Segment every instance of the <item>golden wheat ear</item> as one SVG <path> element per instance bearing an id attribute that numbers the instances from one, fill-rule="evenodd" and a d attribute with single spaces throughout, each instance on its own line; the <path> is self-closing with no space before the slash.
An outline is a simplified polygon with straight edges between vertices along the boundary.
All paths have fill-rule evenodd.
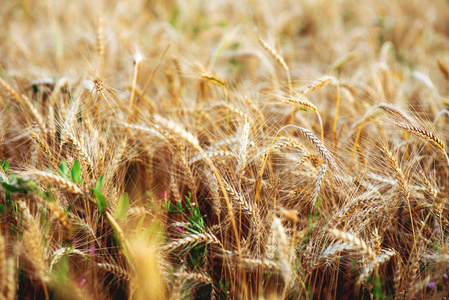
<path id="1" fill-rule="evenodd" d="M 446 80 L 449 82 L 449 69 L 445 63 L 441 60 L 437 60 L 438 66 L 440 70 L 443 74 Z"/>
<path id="2" fill-rule="evenodd" d="M 292 91 L 292 84 L 291 79 L 290 70 L 287 64 L 284 59 L 278 52 L 275 48 L 271 46 L 266 42 L 264 41 L 258 32 L 256 27 L 256 29 L 255 29 L 258 39 L 259 42 L 266 51 L 281 65 L 285 72 L 287 77 L 288 85 L 290 91 Z"/>
<path id="3" fill-rule="evenodd" d="M 439 148 L 439 149 L 443 151 L 445 150 L 445 146 L 442 140 L 440 139 L 432 133 L 416 126 L 408 124 L 400 123 L 395 123 L 396 126 L 402 129 L 426 140 L 433 145 Z"/>

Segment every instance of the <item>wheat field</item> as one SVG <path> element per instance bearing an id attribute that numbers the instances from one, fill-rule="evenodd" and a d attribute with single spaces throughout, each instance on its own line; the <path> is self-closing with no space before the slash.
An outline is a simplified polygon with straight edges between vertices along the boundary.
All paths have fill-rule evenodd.
<path id="1" fill-rule="evenodd" d="M 0 299 L 446 299 L 449 295 L 449 162 L 447 146 L 449 139 L 449 1 L 442 0 L 360 0 L 194 1 L 160 0 L 62 1 L 3 0 L 0 9 Z"/>

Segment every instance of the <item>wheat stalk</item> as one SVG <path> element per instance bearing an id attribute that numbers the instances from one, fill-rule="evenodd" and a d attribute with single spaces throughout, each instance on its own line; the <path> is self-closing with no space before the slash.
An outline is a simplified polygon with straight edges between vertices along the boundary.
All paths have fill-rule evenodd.
<path id="1" fill-rule="evenodd" d="M 7 285 L 7 278 L 8 274 L 7 272 L 9 271 L 7 267 L 8 262 L 6 258 L 5 247 L 5 241 L 4 237 L 0 235 L 0 294 L 1 296 L 6 289 Z"/>

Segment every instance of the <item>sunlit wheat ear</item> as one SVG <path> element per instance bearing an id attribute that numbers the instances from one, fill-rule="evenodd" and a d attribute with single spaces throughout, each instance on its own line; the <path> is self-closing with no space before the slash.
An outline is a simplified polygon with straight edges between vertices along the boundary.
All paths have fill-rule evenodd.
<path id="1" fill-rule="evenodd" d="M 440 70 L 443 74 L 447 81 L 449 81 L 449 69 L 445 63 L 441 60 L 438 60 L 438 66 Z"/>
<path id="2" fill-rule="evenodd" d="M 317 150 L 325 160 L 327 164 L 331 169 L 331 170 L 336 172 L 341 171 L 337 164 L 330 152 L 329 152 L 325 146 L 317 136 L 311 131 L 302 127 L 290 124 L 281 128 L 274 137 L 270 146 L 270 148 L 274 145 L 273 144 L 280 132 L 284 129 L 291 127 L 298 129 L 315 147 Z M 269 154 L 270 149 L 269 150 L 266 155 L 265 161 L 263 166 L 261 174 L 263 174 L 263 170 L 265 166 L 266 161 Z"/>
<path id="3" fill-rule="evenodd" d="M 242 177 L 248 162 L 248 149 L 249 141 L 250 127 L 250 123 L 246 121 L 241 131 L 240 138 L 240 145 L 238 154 L 239 160 L 238 159 L 237 173 L 240 180 L 240 177 Z"/>
<path id="4" fill-rule="evenodd" d="M 393 283 L 394 291 L 396 296 L 395 299 L 401 299 L 398 297 L 402 295 L 402 293 L 400 290 L 401 286 L 402 274 L 401 263 L 399 255 L 396 255 L 395 264 L 394 264 Z"/>
<path id="5" fill-rule="evenodd" d="M 230 184 L 225 181 L 223 181 L 227 193 L 229 197 L 233 202 L 237 204 L 237 211 L 241 210 L 246 212 L 250 214 L 251 216 L 255 216 L 257 214 L 254 207 L 251 202 L 248 201 L 237 192 Z"/>
<path id="6" fill-rule="evenodd" d="M 45 141 L 34 131 L 35 129 L 35 128 L 30 131 L 30 135 L 36 143 L 40 146 L 41 150 L 45 153 L 50 161 L 52 160 L 53 156 L 53 155 L 50 150 L 49 147 Z"/>
<path id="7" fill-rule="evenodd" d="M 0 292 L 4 292 L 5 298 L 5 299 L 10 300 L 18 299 L 16 297 L 17 286 L 16 282 L 18 277 L 16 273 L 17 271 L 16 267 L 16 263 L 14 257 L 11 257 L 6 260 L 6 267 L 3 272 L 4 272 L 5 276 L 5 284 L 4 289 Z"/>
<path id="8" fill-rule="evenodd" d="M 357 281 L 357 285 L 360 285 L 366 281 L 373 271 L 376 268 L 381 265 L 386 263 L 395 255 L 395 251 L 387 251 L 389 250 L 385 251 L 377 257 L 376 258 L 374 262 L 369 264 L 362 272 L 359 277 Z"/>
<path id="9" fill-rule="evenodd" d="M 426 140 L 430 143 L 436 146 L 441 150 L 444 152 L 445 148 L 445 146 L 442 140 L 437 137 L 432 133 L 413 125 L 409 124 L 399 123 L 395 123 L 396 126 L 406 131 L 414 134 Z"/>
<path id="10" fill-rule="evenodd" d="M 22 95 L 21 99 L 22 97 L 23 102 L 28 108 L 31 111 L 32 115 L 41 129 L 44 134 L 45 136 L 47 132 L 47 129 L 44 123 L 43 118 L 31 101 L 26 95 Z"/>
<path id="11" fill-rule="evenodd" d="M 66 240 L 71 240 L 72 238 L 72 224 L 65 213 L 56 204 L 52 202 L 47 202 L 47 208 L 52 211 L 58 220 L 63 229 L 63 238 Z"/>
<path id="12" fill-rule="evenodd" d="M 225 81 L 221 79 L 216 76 L 209 74 L 205 73 L 202 73 L 200 76 L 201 79 L 205 80 L 214 84 L 221 87 L 225 87 L 226 85 Z"/>
<path id="13" fill-rule="evenodd" d="M 332 77 L 328 76 L 323 76 L 317 80 L 305 86 L 301 87 L 296 92 L 302 95 L 305 95 L 310 92 L 314 91 L 319 88 L 324 86 L 332 80 Z"/>
<path id="14" fill-rule="evenodd" d="M 396 118 L 399 118 L 402 122 L 403 123 L 412 124 L 416 123 L 413 120 L 398 109 L 392 105 L 387 103 L 381 103 L 376 106 L 378 107 L 390 114 L 392 116 Z"/>
<path id="15" fill-rule="evenodd" d="M 243 258 L 241 259 L 236 262 L 241 264 L 246 268 L 259 268 L 265 270 L 276 270 L 276 271 L 280 270 L 280 268 L 279 263 L 266 259 L 259 259 Z"/>
<path id="16" fill-rule="evenodd" d="M 70 247 L 63 247 L 53 251 L 53 252 L 50 258 L 50 262 L 48 270 L 51 274 L 51 270 L 52 271 L 54 266 L 57 265 L 60 260 L 66 255 L 76 255 L 81 257 L 82 258 L 87 259 L 89 255 L 77 249 Z"/>
<path id="17" fill-rule="evenodd" d="M 405 196 L 408 198 L 409 194 L 410 194 L 408 190 L 408 183 L 397 161 L 397 160 L 387 147 L 383 144 L 383 151 L 386 155 L 387 162 L 389 166 L 395 173 L 395 178 L 397 182 L 401 188 Z"/>
<path id="18" fill-rule="evenodd" d="M 416 291 L 414 287 L 415 282 L 419 274 L 419 266 L 420 268 L 419 262 L 420 258 L 418 253 L 414 253 L 410 255 L 412 255 L 410 268 L 409 266 L 408 271 L 408 273 L 404 279 L 403 277 L 403 281 L 405 281 L 405 287 L 406 297 L 409 299 L 414 299 L 415 297 L 415 293 Z"/>
<path id="19" fill-rule="evenodd" d="M 41 230 L 39 225 L 35 218 L 32 216 L 28 207 L 24 201 L 20 201 L 18 205 L 21 211 L 24 225 L 23 232 L 23 238 L 27 253 L 37 275 L 41 280 L 45 281 L 47 280 L 45 270 L 46 272 L 46 251 L 42 243 L 41 238 Z"/>
<path id="20" fill-rule="evenodd" d="M 290 258 L 288 241 L 281 221 L 279 218 L 275 217 L 273 221 L 273 227 L 274 233 L 278 243 L 278 250 L 277 254 L 282 275 L 284 279 L 287 283 L 291 280 L 291 275 L 292 271 L 290 267 Z"/>
<path id="21" fill-rule="evenodd" d="M 326 174 L 327 166 L 326 164 L 323 164 L 320 168 L 317 176 L 315 188 L 313 194 L 312 203 L 312 207 L 315 207 L 316 202 L 318 198 L 318 195 L 324 182 L 324 178 Z"/>
<path id="22" fill-rule="evenodd" d="M 23 172 L 21 175 L 24 180 L 33 180 L 34 182 L 41 183 L 45 185 L 59 188 L 67 191 L 74 194 L 84 195 L 85 194 L 77 185 L 66 179 L 60 176 L 56 175 L 47 172 L 37 171 L 33 171 Z"/>
<path id="23" fill-rule="evenodd" d="M 111 174 L 111 177 L 108 179 L 111 180 L 114 175 L 121 166 L 122 160 L 124 159 L 126 151 L 127 151 L 129 139 L 128 140 L 128 136 L 125 136 L 125 137 L 120 144 L 120 146 L 117 150 L 115 154 L 114 158 L 111 164 L 112 168 L 113 168 L 110 174 Z"/>
<path id="24" fill-rule="evenodd" d="M 418 173 L 420 177 L 424 183 L 426 188 L 426 193 L 427 197 L 434 198 L 436 197 L 438 192 L 434 187 L 429 181 L 422 170 L 421 169 Z"/>
<path id="25" fill-rule="evenodd" d="M 217 238 L 215 235 L 208 233 L 199 233 L 197 234 L 193 234 L 184 238 L 178 240 L 168 244 L 161 247 L 160 250 L 164 252 L 171 252 L 176 250 L 182 247 L 185 247 L 189 248 L 196 244 L 207 244 L 214 243 L 219 245 L 223 248 L 222 244 L 221 243 Z"/>
<path id="26" fill-rule="evenodd" d="M 327 231 L 337 239 L 348 243 L 354 246 L 360 250 L 369 260 L 370 262 L 374 263 L 376 259 L 375 253 L 371 247 L 369 247 L 367 243 L 361 239 L 349 233 L 335 229 L 331 229 Z"/>
<path id="27" fill-rule="evenodd" d="M 72 127 L 75 121 L 76 114 L 78 113 L 79 103 L 80 98 L 76 97 L 73 101 L 69 107 L 69 108 L 65 117 L 65 121 L 62 124 L 61 129 L 60 127 L 61 133 L 61 145 L 62 145 L 67 142 L 68 136 L 68 132 Z"/>
<path id="28" fill-rule="evenodd" d="M 317 110 L 316 106 L 311 103 L 304 97 L 299 95 L 294 98 L 281 98 L 281 100 L 283 103 L 307 110 L 308 109 L 312 111 L 316 111 Z"/>
<path id="29" fill-rule="evenodd" d="M 7 92 L 21 105 L 23 105 L 23 104 L 19 95 L 12 87 L 1 78 L 0 79 L 0 83 Z"/>
<path id="30" fill-rule="evenodd" d="M 275 48 L 271 47 L 268 43 L 263 40 L 259 34 L 256 28 L 256 32 L 258 37 L 259 42 L 262 46 L 264 48 L 268 51 L 277 62 L 281 65 L 285 72 L 287 76 L 288 84 L 289 89 L 292 90 L 292 87 L 290 73 L 289 68 L 283 57 L 277 52 Z"/>
<path id="31" fill-rule="evenodd" d="M 333 157 L 318 137 L 311 131 L 307 129 L 291 124 L 288 124 L 290 125 L 283 126 L 276 134 L 273 138 L 264 160 L 255 185 L 255 198 L 254 202 L 257 203 L 261 185 L 261 181 L 271 148 L 281 131 L 285 129 L 290 127 L 294 128 L 299 129 L 302 134 L 310 141 L 312 142 L 318 151 L 325 160 L 330 169 L 335 172 L 339 172 L 340 169 Z"/>
<path id="32" fill-rule="evenodd" d="M 67 131 L 66 134 L 67 137 L 69 142 L 74 146 L 75 153 L 78 155 L 83 166 L 85 167 L 86 171 L 92 171 L 93 169 L 93 162 L 90 156 L 86 147 L 85 146 L 84 139 L 75 137 L 70 131 Z"/>
<path id="33" fill-rule="evenodd" d="M 26 106 L 30 112 L 31 111 L 32 115 L 39 125 L 39 126 L 44 133 L 46 133 L 46 128 L 44 124 L 43 118 L 31 102 L 29 98 L 24 95 L 20 96 L 19 95 L 14 89 L 1 78 L 0 79 L 0 83 L 3 87 L 17 102 L 21 107 L 24 111 Z M 31 125 L 31 121 L 27 113 L 25 112 L 27 120 Z"/>
<path id="34" fill-rule="evenodd" d="M 180 270 L 174 274 L 175 278 L 175 282 L 173 286 L 172 287 L 172 291 L 169 299 L 172 300 L 176 300 L 181 299 L 181 292 L 183 285 L 188 283 L 188 282 L 192 283 L 203 284 L 212 284 L 212 279 L 208 277 L 208 276 L 201 273 L 188 273 L 184 270 Z"/>
<path id="35" fill-rule="evenodd" d="M 189 132 L 188 132 L 179 125 L 158 115 L 154 115 L 153 117 L 154 119 L 155 125 L 159 125 L 175 134 L 184 140 L 189 144 L 193 146 L 196 150 L 202 149 L 199 144 L 199 143 L 198 139 Z"/>

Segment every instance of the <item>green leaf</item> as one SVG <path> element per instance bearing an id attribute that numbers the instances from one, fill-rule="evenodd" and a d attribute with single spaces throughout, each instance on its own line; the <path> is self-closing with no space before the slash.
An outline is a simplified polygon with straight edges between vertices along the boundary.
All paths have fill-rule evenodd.
<path id="1" fill-rule="evenodd" d="M 70 270 L 69 263 L 69 259 L 68 254 L 64 254 L 58 261 L 52 273 L 52 275 L 56 281 L 57 280 L 60 284 L 65 284 L 68 278 L 69 270 Z"/>
<path id="2" fill-rule="evenodd" d="M 4 159 L 6 158 L 3 158 L 1 164 L 2 167 L 4 172 L 7 172 L 9 168 L 9 162 Z"/>
<path id="3" fill-rule="evenodd" d="M 12 193 L 25 193 L 28 191 L 25 188 L 17 187 L 13 185 L 11 185 L 5 182 L 2 182 L 2 186 L 8 191 Z"/>
<path id="4" fill-rule="evenodd" d="M 183 213 L 184 211 L 183 207 L 182 206 L 178 201 L 177 204 L 177 205 L 180 212 Z"/>
<path id="5" fill-rule="evenodd" d="M 101 190 L 102 185 L 104 177 L 104 175 L 101 175 L 98 180 L 95 188 L 91 189 L 95 197 L 96 197 L 98 206 L 100 213 L 103 213 L 104 211 L 104 207 L 108 206 L 108 204 L 104 196 L 102 195 Z"/>
<path id="6" fill-rule="evenodd" d="M 127 193 L 123 194 L 119 200 L 114 216 L 115 219 L 119 219 L 125 221 L 127 220 L 127 213 L 129 209 L 129 199 Z"/>
<path id="7" fill-rule="evenodd" d="M 95 189 L 101 192 L 101 188 L 103 183 L 104 177 L 103 173 L 99 178 L 96 184 L 96 185 Z"/>
<path id="8" fill-rule="evenodd" d="M 92 189 L 93 193 L 97 200 L 97 203 L 100 213 L 103 213 L 104 211 L 104 207 L 108 206 L 108 204 L 104 196 L 98 190 L 94 189 Z"/>
<path id="9" fill-rule="evenodd" d="M 76 159 L 72 167 L 71 172 L 72 181 L 79 184 L 83 183 L 81 178 L 80 171 L 80 166 L 77 160 Z"/>
<path id="10" fill-rule="evenodd" d="M 59 167 L 59 175 L 64 178 L 67 179 L 68 179 L 68 166 L 65 160 L 62 160 Z"/>

